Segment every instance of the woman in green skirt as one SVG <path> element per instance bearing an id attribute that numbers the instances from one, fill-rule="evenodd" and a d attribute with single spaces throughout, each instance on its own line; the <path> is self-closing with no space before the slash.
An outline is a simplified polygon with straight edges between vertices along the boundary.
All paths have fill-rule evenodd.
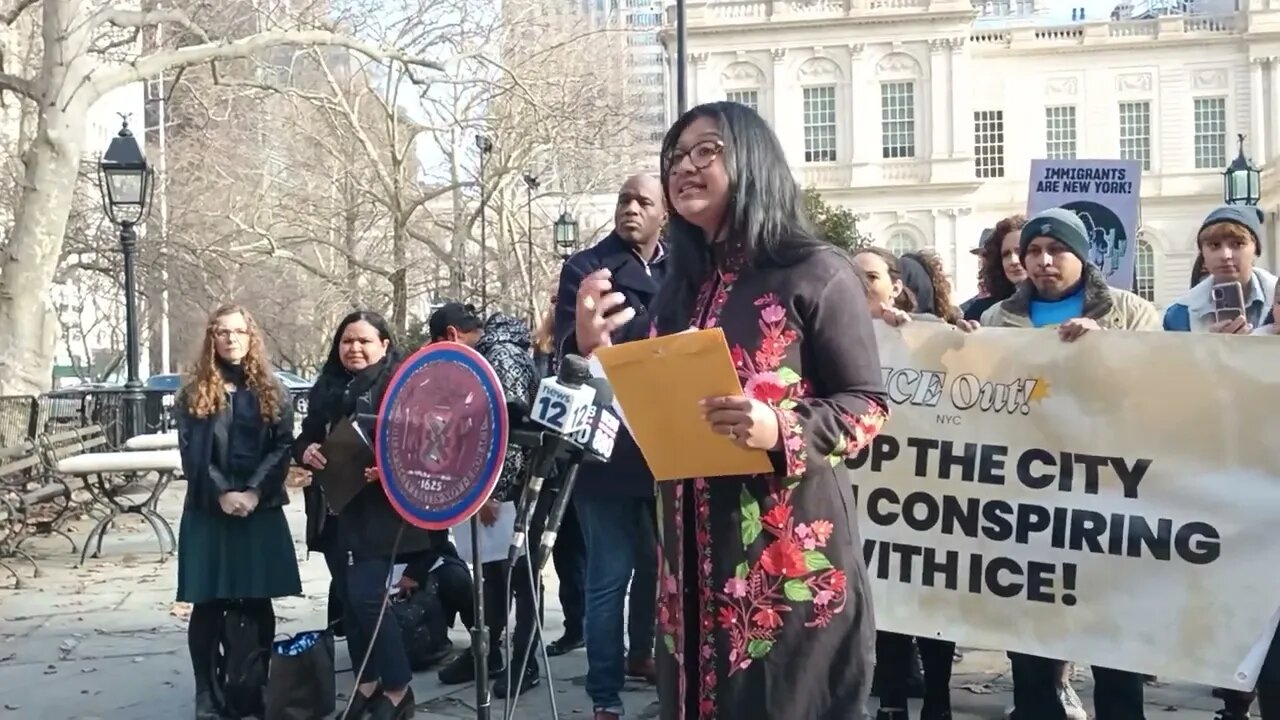
<path id="1" fill-rule="evenodd" d="M 228 305 L 215 311 L 208 322 L 199 355 L 176 403 L 180 450 L 187 489 L 179 535 L 177 601 L 193 603 L 187 639 L 195 678 L 195 719 L 218 720 L 228 716 L 227 708 L 220 707 L 214 691 L 220 636 L 226 611 L 233 606 L 257 623 L 259 646 L 268 649 L 276 631 L 272 598 L 301 594 L 301 584 L 291 534 L 282 508 L 288 501 L 284 483 L 289 467 L 293 430 L 292 408 L 285 390 L 275 378 L 260 330 L 251 315 L 241 307 Z"/>

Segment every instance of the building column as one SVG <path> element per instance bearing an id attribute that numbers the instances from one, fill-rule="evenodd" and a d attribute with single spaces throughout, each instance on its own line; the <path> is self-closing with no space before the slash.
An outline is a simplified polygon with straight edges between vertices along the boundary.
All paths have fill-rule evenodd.
<path id="1" fill-rule="evenodd" d="M 1280 155 L 1280 104 L 1280 58 L 1274 56 L 1269 58 L 1270 92 L 1265 106 L 1268 110 L 1266 119 L 1270 122 L 1269 146 L 1272 156 Z M 1259 160 L 1265 165 L 1270 158 L 1264 157 Z"/>
<path id="2" fill-rule="evenodd" d="M 950 157 L 968 157 L 973 155 L 972 141 L 973 113 L 973 94 L 958 89 L 958 80 L 970 77 L 969 57 L 964 47 L 966 38 L 962 36 L 949 39 L 949 88 L 951 125 L 950 130 Z"/>
<path id="3" fill-rule="evenodd" d="M 709 81 L 705 87 L 703 75 L 707 64 L 708 52 L 698 52 L 688 54 L 689 70 L 689 86 L 688 90 L 690 107 L 717 99 L 710 96 L 711 87 Z"/>
<path id="4" fill-rule="evenodd" d="M 863 91 L 865 85 L 863 53 L 866 45 L 860 43 L 847 45 L 850 57 L 848 76 L 848 99 L 847 106 L 849 110 L 847 123 L 851 161 L 854 165 L 869 162 L 867 138 L 873 136 L 873 126 L 869 124 L 869 120 L 863 106 L 871 104 L 864 101 L 867 96 Z"/>
<path id="5" fill-rule="evenodd" d="M 776 48 L 771 51 L 772 59 L 772 126 L 786 153 L 789 163 L 793 166 L 802 164 L 804 159 L 803 150 L 802 97 L 795 97 L 795 85 L 786 76 L 786 64 L 787 50 L 783 48 Z"/>
<path id="6" fill-rule="evenodd" d="M 1267 58 L 1251 58 L 1251 77 L 1250 103 L 1251 115 L 1251 126 L 1247 138 L 1249 149 L 1247 154 L 1255 158 L 1260 158 L 1264 163 L 1267 156 L 1266 121 L 1263 76 L 1263 64 Z"/>
<path id="7" fill-rule="evenodd" d="M 948 98 L 950 92 L 948 78 L 947 58 L 948 40 L 930 40 L 929 44 L 930 48 L 929 97 L 928 112 L 920 114 L 922 119 L 927 118 L 930 131 L 929 151 L 927 155 L 919 154 L 917 156 L 938 159 L 949 157 L 948 145 L 951 121 L 948 110 L 949 103 Z"/>

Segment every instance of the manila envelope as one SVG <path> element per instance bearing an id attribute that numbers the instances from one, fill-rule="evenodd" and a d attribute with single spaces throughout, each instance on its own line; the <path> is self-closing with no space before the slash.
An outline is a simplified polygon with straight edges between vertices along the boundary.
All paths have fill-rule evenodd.
<path id="1" fill-rule="evenodd" d="M 601 348 L 596 353 L 625 415 L 632 433 L 656 480 L 661 481 L 706 477 L 772 473 L 773 466 L 766 451 L 744 449 L 736 445 L 727 437 L 716 434 L 702 417 L 699 402 L 707 397 L 741 395 L 743 391 L 721 328 L 677 334 Z"/>

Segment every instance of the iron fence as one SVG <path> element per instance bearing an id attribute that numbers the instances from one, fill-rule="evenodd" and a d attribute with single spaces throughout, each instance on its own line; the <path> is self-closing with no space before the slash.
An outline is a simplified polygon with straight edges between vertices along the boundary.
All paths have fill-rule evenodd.
<path id="1" fill-rule="evenodd" d="M 111 447 L 120 447 L 129 436 L 124 421 L 125 392 L 123 388 L 98 388 L 82 390 L 72 388 L 38 396 L 0 396 L 0 448 L 15 446 L 49 432 L 91 425 L 101 425 Z M 143 416 L 139 424 L 141 433 L 159 433 L 173 429 L 175 425 L 173 406 L 176 393 L 172 390 L 143 389 Z M 295 414 L 295 423 L 299 425 L 307 410 L 307 389 L 293 389 L 290 395 Z"/>

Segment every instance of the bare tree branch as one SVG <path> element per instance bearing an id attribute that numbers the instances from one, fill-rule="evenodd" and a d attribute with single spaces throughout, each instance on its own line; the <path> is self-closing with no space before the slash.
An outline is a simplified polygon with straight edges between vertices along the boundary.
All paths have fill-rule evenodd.
<path id="1" fill-rule="evenodd" d="M 39 97 L 36 92 L 34 84 L 29 80 L 7 73 L 0 73 L 0 91 L 7 90 L 27 98 L 38 101 Z"/>
<path id="2" fill-rule="evenodd" d="M 33 6 L 41 0 L 14 0 L 13 4 L 0 14 L 0 26 L 8 26 L 13 25 L 24 11 Z"/>
<path id="3" fill-rule="evenodd" d="M 282 30 L 257 33 L 243 38 L 211 42 L 174 49 L 158 50 L 135 61 L 128 67 L 110 71 L 91 82 L 100 94 L 131 83 L 143 81 L 170 69 L 217 61 L 248 57 L 269 48 L 286 46 L 303 47 L 310 46 L 341 47 L 386 62 L 394 61 L 439 72 L 444 72 L 444 66 L 434 61 L 417 58 L 390 47 L 377 45 L 327 30 Z"/>

